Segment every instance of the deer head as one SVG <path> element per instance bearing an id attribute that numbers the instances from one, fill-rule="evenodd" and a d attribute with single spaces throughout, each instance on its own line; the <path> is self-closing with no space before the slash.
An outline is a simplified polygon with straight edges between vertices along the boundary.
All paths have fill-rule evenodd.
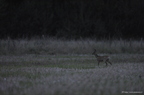
<path id="1" fill-rule="evenodd" d="M 93 50 L 95 51 L 91 54 L 94 55 L 96 54 L 96 49 Z"/>

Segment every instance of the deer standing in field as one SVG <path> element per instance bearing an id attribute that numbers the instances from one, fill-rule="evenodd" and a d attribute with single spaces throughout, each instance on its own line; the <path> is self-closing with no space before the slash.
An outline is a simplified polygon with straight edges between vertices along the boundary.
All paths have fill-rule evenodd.
<path id="1" fill-rule="evenodd" d="M 99 65 L 99 63 L 104 61 L 106 63 L 106 67 L 108 62 L 109 63 L 112 65 L 112 64 L 109 60 L 109 56 L 101 56 L 97 55 L 96 50 L 95 48 L 94 51 L 92 54 L 95 55 L 96 58 L 98 62 L 98 67 Z"/>

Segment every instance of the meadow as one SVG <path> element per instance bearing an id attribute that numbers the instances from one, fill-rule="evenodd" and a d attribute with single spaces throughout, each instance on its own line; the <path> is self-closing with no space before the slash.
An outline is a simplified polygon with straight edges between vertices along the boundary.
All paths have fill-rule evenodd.
<path id="1" fill-rule="evenodd" d="M 133 41 L 117 40 L 110 41 L 104 40 L 100 41 L 87 39 L 83 40 L 65 40 L 51 39 L 34 39 L 28 40 L 24 39 L 16 40 L 10 40 L 8 39 L 4 40 L 0 40 L 0 95 L 119 95 L 127 93 L 127 95 L 131 94 L 135 95 L 139 94 L 142 95 L 144 92 L 144 48 L 142 40 L 138 41 L 134 40 Z M 97 53 L 100 55 L 106 55 L 110 56 L 110 58 L 112 65 L 105 66 L 105 62 L 101 63 L 100 64 L 99 68 L 95 57 L 92 53 L 94 48 L 97 49 Z"/>

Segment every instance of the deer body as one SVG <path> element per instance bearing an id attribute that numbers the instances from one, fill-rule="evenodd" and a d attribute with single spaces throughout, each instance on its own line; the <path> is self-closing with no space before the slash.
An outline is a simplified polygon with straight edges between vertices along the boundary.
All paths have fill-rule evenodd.
<path id="1" fill-rule="evenodd" d="M 96 58 L 98 62 L 98 67 L 99 65 L 99 63 L 104 61 L 106 63 L 106 67 L 108 62 L 109 63 L 112 65 L 112 64 L 109 60 L 109 56 L 101 56 L 97 55 L 96 50 L 93 50 L 95 51 L 91 54 L 95 55 Z"/>

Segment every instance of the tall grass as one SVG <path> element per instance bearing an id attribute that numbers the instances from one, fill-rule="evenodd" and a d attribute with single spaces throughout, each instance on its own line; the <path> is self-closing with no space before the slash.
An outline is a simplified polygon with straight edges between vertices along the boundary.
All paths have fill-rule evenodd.
<path id="1" fill-rule="evenodd" d="M 138 41 L 134 40 L 125 41 L 127 40 L 101 40 L 101 41 L 93 39 L 72 40 L 63 40 L 50 38 L 46 38 L 44 39 L 36 39 L 26 40 L 28 39 L 12 40 L 9 39 L 5 40 L 0 40 L 0 55 L 13 54 L 48 54 L 52 55 L 59 54 L 91 54 L 94 48 L 97 49 L 98 53 L 110 53 L 114 54 L 119 53 L 144 53 L 144 47 L 143 43 L 144 41 L 142 40 Z"/>

